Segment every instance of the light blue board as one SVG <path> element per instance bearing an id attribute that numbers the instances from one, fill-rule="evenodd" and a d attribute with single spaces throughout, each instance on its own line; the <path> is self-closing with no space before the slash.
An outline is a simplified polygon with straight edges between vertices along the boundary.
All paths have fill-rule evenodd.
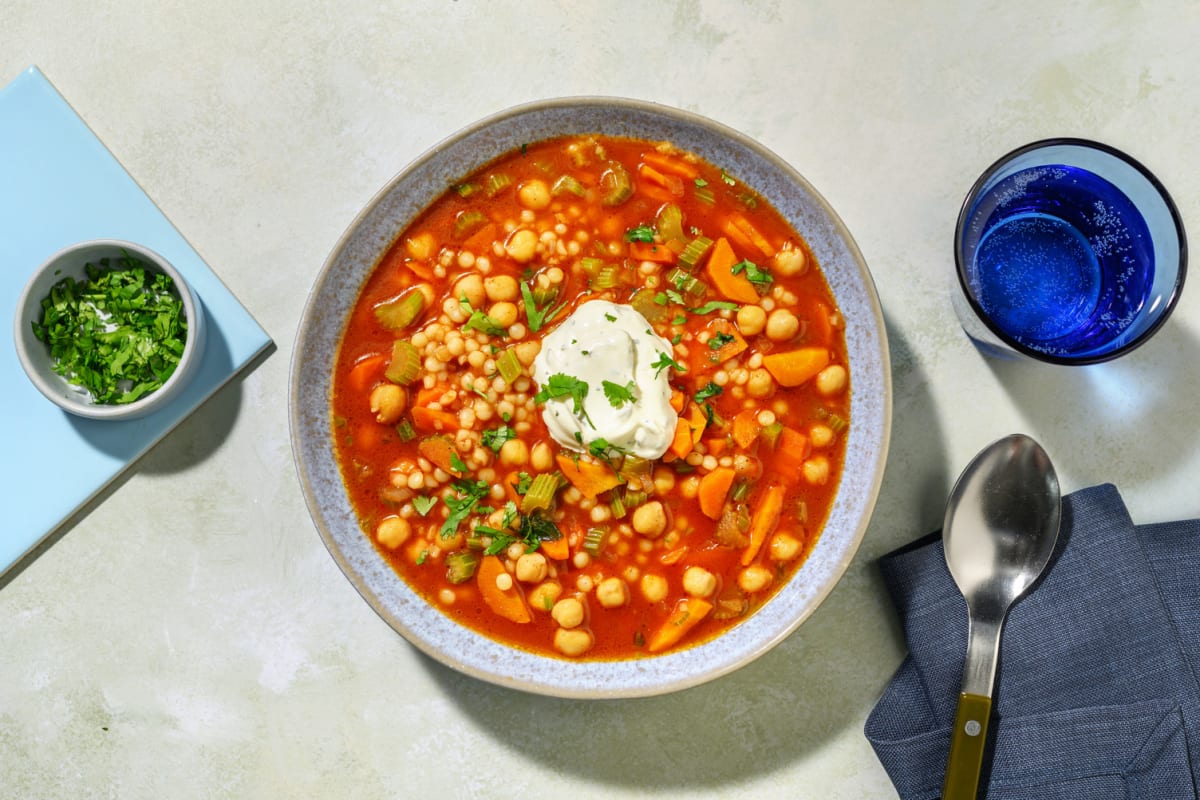
<path id="1" fill-rule="evenodd" d="M 222 386 L 273 346 L 269 337 L 36 67 L 30 67 L 0 91 L 0 306 L 7 345 L 0 347 L 0 495 L 3 499 L 0 526 L 0 576 L 102 490 L 142 454 Z M 116 238 L 140 243 L 163 255 L 186 277 L 204 304 L 208 337 L 201 370 L 171 406 L 141 419 L 122 422 L 88 420 L 68 415 L 43 397 L 27 379 L 17 358 L 11 334 L 18 296 L 33 270 L 51 254 L 74 242 L 96 238 Z"/>

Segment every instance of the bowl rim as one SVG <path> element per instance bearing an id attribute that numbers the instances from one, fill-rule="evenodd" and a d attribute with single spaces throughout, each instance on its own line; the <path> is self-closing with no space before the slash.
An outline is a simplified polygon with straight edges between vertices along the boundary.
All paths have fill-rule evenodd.
<path id="1" fill-rule="evenodd" d="M 711 118 L 661 104 L 615 96 L 583 95 L 558 97 L 521 103 L 482 118 L 437 141 L 388 180 L 353 217 L 337 240 L 313 282 L 298 324 L 290 368 L 289 393 L 290 436 L 296 470 L 310 515 L 326 547 L 345 577 L 377 614 L 414 647 L 446 666 L 490 683 L 537 694 L 568 698 L 626 698 L 659 695 L 699 685 L 730 673 L 763 655 L 796 630 L 824 601 L 840 581 L 856 555 L 870 523 L 882 483 L 890 443 L 892 420 L 892 379 L 886 325 L 873 277 L 847 226 L 824 197 L 795 169 L 764 145 Z M 591 682 L 585 685 L 566 680 L 550 683 L 517 676 L 483 658 L 466 662 L 414 633 L 412 625 L 391 613 L 342 552 L 318 499 L 304 435 L 305 420 L 299 399 L 304 392 L 303 369 L 312 322 L 320 312 L 313 303 L 332 277 L 333 270 L 368 218 L 406 180 L 438 158 L 444 150 L 508 121 L 527 115 L 599 108 L 627 111 L 699 129 L 733 144 L 771 169 L 809 198 L 854 265 L 854 276 L 862 283 L 864 312 L 871 320 L 872 352 L 876 357 L 881 388 L 871 421 L 877 429 L 868 483 L 853 500 L 860 508 L 854 519 L 855 524 L 820 588 L 782 624 L 726 660 L 674 673 L 676 666 L 698 660 L 747 622 L 707 641 L 666 654 L 629 661 L 572 661 L 533 653 L 499 642 L 462 626 L 434 608 L 429 611 L 478 640 L 481 647 L 515 659 L 532 659 Z M 648 683 L 627 680 L 613 681 L 609 673 L 619 668 L 636 676 L 650 663 L 662 663 L 669 678 Z M 410 586 L 376 553 L 379 562 L 392 574 L 400 591 L 413 594 Z M 749 621 L 780 599 L 786 587 L 780 587 Z M 471 169 L 478 169 L 498 156 L 474 158 Z M 429 198 L 421 191 L 424 209 L 450 184 Z M 332 431 L 324 437 L 324 446 L 332 451 Z M 349 522 L 367 540 L 355 518 Z M 556 135 L 592 132 L 580 129 Z M 519 144 L 515 142 L 501 151 L 501 155 Z M 344 316 L 337 338 L 344 332 Z M 380 254 L 391 244 L 383 243 Z M 431 605 L 418 596 L 421 605 Z"/>
<path id="2" fill-rule="evenodd" d="M 158 252 L 142 244 L 117 238 L 95 238 L 78 241 L 61 248 L 41 262 L 31 273 L 20 293 L 14 313 L 14 344 L 20 364 L 29 380 L 42 395 L 66 412 L 83 418 L 99 420 L 125 420 L 143 416 L 168 402 L 189 379 L 191 363 L 202 355 L 200 346 L 203 333 L 202 307 L 190 284 L 173 264 Z M 42 297 L 33 297 L 35 288 L 49 270 L 55 269 L 58 264 L 88 250 L 109 248 L 129 252 L 171 278 L 181 301 L 188 328 L 183 351 L 172 375 L 158 389 L 131 403 L 121 405 L 111 404 L 96 404 L 77 392 L 64 393 L 60 388 L 71 385 L 56 374 L 57 384 L 48 381 L 33 363 L 37 355 L 29 351 L 29 340 L 24 328 L 31 322 L 26 312 L 33 303 L 40 303 Z M 84 262 L 65 268 L 82 270 Z"/>

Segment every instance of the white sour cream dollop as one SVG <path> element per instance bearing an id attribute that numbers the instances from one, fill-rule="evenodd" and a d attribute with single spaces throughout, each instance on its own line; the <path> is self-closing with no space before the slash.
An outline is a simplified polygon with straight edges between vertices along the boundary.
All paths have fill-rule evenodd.
<path id="1" fill-rule="evenodd" d="M 576 412 L 573 396 L 545 399 L 542 416 L 553 438 L 565 448 L 586 453 L 592 443 L 602 440 L 619 451 L 646 459 L 657 459 L 665 453 L 673 439 L 677 416 L 670 404 L 669 369 L 661 367 L 663 357 L 672 358 L 672 344 L 654 332 L 648 321 L 632 307 L 599 299 L 583 303 L 552 332 L 546 336 L 533 365 L 533 379 L 544 390 L 553 375 L 561 375 L 587 383 L 581 414 Z M 622 388 L 632 387 L 632 401 L 614 402 L 605 394 L 605 380 Z"/>

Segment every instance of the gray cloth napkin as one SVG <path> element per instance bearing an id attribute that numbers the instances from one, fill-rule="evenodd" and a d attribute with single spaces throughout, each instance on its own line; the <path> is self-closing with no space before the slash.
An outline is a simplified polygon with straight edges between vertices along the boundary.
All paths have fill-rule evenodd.
<path id="1" fill-rule="evenodd" d="M 1059 543 L 1043 578 L 1012 608 L 1004 631 L 980 796 L 992 800 L 1095 800 L 1140 798 L 1197 800 L 1200 746 L 1200 520 L 1135 527 L 1115 487 L 1102 485 L 1065 496 Z M 939 797 L 961 678 L 967 631 L 966 606 L 945 565 L 940 535 L 935 534 L 884 557 L 879 564 L 903 625 L 910 651 L 867 720 L 865 733 L 903 800 L 929 800 Z"/>

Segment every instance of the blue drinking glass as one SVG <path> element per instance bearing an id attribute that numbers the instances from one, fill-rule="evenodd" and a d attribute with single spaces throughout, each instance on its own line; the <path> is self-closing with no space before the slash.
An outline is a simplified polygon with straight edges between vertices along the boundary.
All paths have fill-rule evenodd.
<path id="1" fill-rule="evenodd" d="M 1186 273 L 1186 236 L 1177 208 L 1161 183 L 1140 163 L 1110 146 L 1081 139 L 1059 138 L 1035 142 L 1010 152 L 985 171 L 966 196 L 955 230 L 955 253 L 959 290 L 952 297 L 964 330 L 984 352 L 1002 356 L 1022 355 L 1055 364 L 1084 365 L 1113 359 L 1143 344 L 1166 320 L 1177 303 Z"/>

